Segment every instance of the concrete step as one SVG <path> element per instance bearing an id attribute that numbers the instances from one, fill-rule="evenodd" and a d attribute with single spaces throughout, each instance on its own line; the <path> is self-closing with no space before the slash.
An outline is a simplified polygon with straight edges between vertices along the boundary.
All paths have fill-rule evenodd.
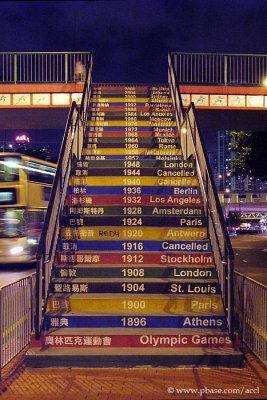
<path id="1" fill-rule="evenodd" d="M 148 366 L 159 367 L 163 366 L 172 367 L 198 367 L 200 366 L 215 367 L 239 368 L 243 366 L 243 356 L 241 352 L 230 349 L 186 348 L 157 349 L 153 348 L 146 349 L 146 348 L 139 349 L 130 347 L 119 349 L 109 348 L 105 347 L 96 349 L 89 347 L 89 349 L 79 348 L 54 348 L 40 349 L 32 347 L 25 356 L 25 362 L 27 367 L 73 367 L 109 368 L 144 367 Z"/>

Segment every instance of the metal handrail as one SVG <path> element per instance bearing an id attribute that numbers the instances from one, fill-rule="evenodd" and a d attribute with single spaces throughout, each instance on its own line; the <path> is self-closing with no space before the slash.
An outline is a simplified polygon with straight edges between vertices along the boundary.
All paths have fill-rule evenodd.
<path id="1" fill-rule="evenodd" d="M 83 144 L 83 137 L 86 126 L 88 107 L 91 93 L 92 55 L 90 55 L 86 76 L 80 110 L 73 101 L 69 114 L 60 151 L 57 169 L 50 198 L 43 229 L 41 235 L 36 258 L 37 258 L 36 307 L 35 336 L 39 340 L 42 329 L 44 313 L 49 290 L 49 287 L 59 231 L 60 227 L 60 218 L 68 185 L 71 168 L 71 162 L 75 156 L 78 160 L 81 155 Z"/>
<path id="2" fill-rule="evenodd" d="M 227 85 L 262 85 L 267 76 L 267 54 L 243 54 L 221 53 L 204 53 L 174 52 L 170 52 L 173 58 L 174 68 L 178 77 L 180 84 L 190 84 Z"/>
<path id="3" fill-rule="evenodd" d="M 81 61 L 83 65 L 87 65 L 89 61 L 91 52 L 89 51 L 76 51 L 74 52 L 0 52 L 0 83 L 51 83 L 62 82 L 66 83 L 75 81 L 75 66 L 77 61 Z"/>
<path id="4" fill-rule="evenodd" d="M 168 61 L 169 66 L 168 73 L 169 84 L 174 105 L 177 124 L 181 137 L 181 145 L 184 158 L 188 158 L 193 157 L 196 162 L 197 173 L 203 198 L 205 199 L 204 204 L 205 214 L 207 219 L 209 235 L 214 255 L 224 307 L 226 312 L 229 329 L 229 333 L 232 338 L 234 333 L 233 292 L 233 265 L 234 255 L 222 211 L 212 174 L 201 136 L 196 116 L 195 108 L 193 102 L 189 107 L 185 113 L 174 67 L 172 55 L 169 52 Z"/>
<path id="5" fill-rule="evenodd" d="M 245 344 L 263 363 L 267 368 L 267 285 L 266 285 L 235 270 L 234 274 L 235 286 L 234 284 L 235 293 L 235 328 L 241 340 L 241 344 Z"/>

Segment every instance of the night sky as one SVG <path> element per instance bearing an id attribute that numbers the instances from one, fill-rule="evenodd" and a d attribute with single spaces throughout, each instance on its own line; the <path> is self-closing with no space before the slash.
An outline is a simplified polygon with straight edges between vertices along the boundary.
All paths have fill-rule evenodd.
<path id="1" fill-rule="evenodd" d="M 110 1 L 32 1 L 0 2 L 1 51 L 93 51 L 95 61 L 94 68 L 94 82 L 164 82 L 167 78 L 167 50 L 195 52 L 258 53 L 266 53 L 266 26 L 267 0 L 129 0 Z"/>
<path id="2" fill-rule="evenodd" d="M 111 0 L 109 1 L 5 1 L 0 3 L 1 51 L 93 51 L 94 61 L 93 82 L 164 83 L 167 79 L 167 50 L 194 52 L 247 53 L 266 53 L 266 28 L 267 0 L 128 0 L 122 1 Z"/>

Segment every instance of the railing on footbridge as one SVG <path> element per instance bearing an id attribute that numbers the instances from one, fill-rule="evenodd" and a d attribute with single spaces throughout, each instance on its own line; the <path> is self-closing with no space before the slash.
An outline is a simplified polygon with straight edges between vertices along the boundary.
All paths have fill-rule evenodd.
<path id="1" fill-rule="evenodd" d="M 177 52 L 172 52 L 171 54 L 174 62 L 174 66 L 179 84 L 190 84 L 215 85 L 226 85 L 259 86 L 266 85 L 267 73 L 267 55 L 261 54 L 233 54 L 211 53 L 199 53 Z"/>
<path id="2" fill-rule="evenodd" d="M 67 83 L 75 81 L 75 68 L 77 68 L 77 63 L 85 68 L 89 62 L 91 51 L 87 51 L 85 52 L 0 52 L 0 83 Z"/>

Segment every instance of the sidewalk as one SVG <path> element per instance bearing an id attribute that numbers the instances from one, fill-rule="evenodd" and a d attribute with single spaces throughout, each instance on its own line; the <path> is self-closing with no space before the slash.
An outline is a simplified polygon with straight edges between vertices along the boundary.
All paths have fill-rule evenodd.
<path id="1" fill-rule="evenodd" d="M 63 368 L 32 369 L 26 368 L 23 362 L 24 353 L 22 353 L 3 370 L 0 388 L 0 398 L 4 400 L 155 400 L 210 399 L 267 399 L 267 371 L 255 358 L 251 353 L 246 353 L 245 365 L 243 369 L 209 368 L 179 368 L 175 369 L 161 368 L 101 369 Z M 219 391 L 224 392 L 219 395 Z"/>

